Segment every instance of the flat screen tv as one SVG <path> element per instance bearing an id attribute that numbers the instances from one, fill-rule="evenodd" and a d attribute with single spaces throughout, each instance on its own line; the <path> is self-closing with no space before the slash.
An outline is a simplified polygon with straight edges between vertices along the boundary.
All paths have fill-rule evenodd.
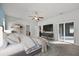
<path id="1" fill-rule="evenodd" d="M 44 25 L 43 27 L 43 31 L 53 31 L 53 24 L 47 24 L 49 25 Z"/>

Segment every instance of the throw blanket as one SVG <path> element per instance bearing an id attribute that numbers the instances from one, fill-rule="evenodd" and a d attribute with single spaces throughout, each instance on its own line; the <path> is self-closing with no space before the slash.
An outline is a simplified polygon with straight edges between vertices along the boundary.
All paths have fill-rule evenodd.
<path id="1" fill-rule="evenodd" d="M 33 41 L 30 37 L 22 35 L 20 36 L 21 40 L 21 43 L 26 53 L 28 54 L 39 48 L 35 41 Z"/>

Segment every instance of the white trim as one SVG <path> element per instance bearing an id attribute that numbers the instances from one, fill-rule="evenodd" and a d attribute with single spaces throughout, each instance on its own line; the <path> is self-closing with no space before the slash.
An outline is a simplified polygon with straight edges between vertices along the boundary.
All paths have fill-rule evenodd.
<path id="1" fill-rule="evenodd" d="M 63 25 L 64 30 L 64 42 L 65 40 L 65 23 L 63 24 L 64 26 Z"/>

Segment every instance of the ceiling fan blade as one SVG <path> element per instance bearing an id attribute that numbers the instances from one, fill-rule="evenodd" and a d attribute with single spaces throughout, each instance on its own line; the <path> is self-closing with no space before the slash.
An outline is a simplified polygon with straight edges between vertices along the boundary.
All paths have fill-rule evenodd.
<path id="1" fill-rule="evenodd" d="M 38 17 L 43 19 L 45 17 Z"/>

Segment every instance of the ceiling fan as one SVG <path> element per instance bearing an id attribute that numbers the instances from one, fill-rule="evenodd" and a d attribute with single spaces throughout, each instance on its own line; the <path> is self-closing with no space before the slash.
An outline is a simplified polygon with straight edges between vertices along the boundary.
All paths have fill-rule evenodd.
<path id="1" fill-rule="evenodd" d="M 44 19 L 44 17 L 41 17 L 37 14 L 39 13 L 35 11 L 35 15 L 33 16 L 28 16 L 33 18 L 31 19 L 33 20 L 40 21 L 40 19 Z"/>

